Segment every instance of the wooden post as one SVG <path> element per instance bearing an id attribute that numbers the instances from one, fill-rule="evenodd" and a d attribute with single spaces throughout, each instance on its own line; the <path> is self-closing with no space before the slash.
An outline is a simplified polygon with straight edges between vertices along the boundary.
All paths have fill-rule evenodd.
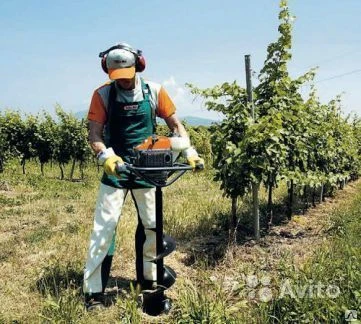
<path id="1" fill-rule="evenodd" d="M 268 189 L 268 200 L 267 209 L 268 218 L 267 220 L 268 224 L 268 228 L 269 230 L 272 226 L 273 222 L 273 199 L 272 195 L 273 191 L 273 188 L 272 181 Z"/>
<path id="2" fill-rule="evenodd" d="M 294 183 L 292 179 L 290 182 L 290 185 L 288 189 L 288 197 L 287 212 L 287 216 L 289 220 L 291 220 L 293 211 L 293 207 L 294 189 Z"/>
<path id="3" fill-rule="evenodd" d="M 308 208 L 308 186 L 306 185 L 304 185 L 303 201 L 303 216 Z"/>
<path id="4" fill-rule="evenodd" d="M 72 164 L 70 175 L 70 180 L 73 180 L 75 168 L 76 161 L 74 157 Z"/>
<path id="5" fill-rule="evenodd" d="M 252 85 L 251 72 L 251 66 L 250 55 L 245 55 L 245 65 L 246 77 L 246 81 L 247 93 L 248 101 L 251 105 L 251 115 L 253 120 L 255 120 L 254 108 L 253 101 Z"/>
<path id="6" fill-rule="evenodd" d="M 231 212 L 232 216 L 231 217 L 229 229 L 229 238 L 231 243 L 236 243 L 237 241 L 237 199 L 238 201 L 237 197 L 232 197 L 232 201 Z"/>
<path id="7" fill-rule="evenodd" d="M 64 172 L 62 163 L 59 163 L 59 167 L 61 172 L 61 180 L 65 179 L 64 178 Z"/>
<path id="8" fill-rule="evenodd" d="M 233 232 L 236 228 L 237 224 L 237 197 L 233 197 L 232 200 L 231 214 L 232 214 L 231 225 L 231 229 Z"/>
<path id="9" fill-rule="evenodd" d="M 258 183 L 253 183 L 252 187 L 253 209 L 254 231 L 254 235 L 256 240 L 260 240 L 260 233 L 259 210 L 259 190 L 260 184 Z M 252 85 L 251 74 L 251 64 L 250 55 L 245 55 L 245 62 L 246 80 L 247 90 L 248 102 L 250 103 L 251 107 L 251 111 L 252 119 L 255 120 L 255 115 L 253 101 Z"/>
<path id="10" fill-rule="evenodd" d="M 316 192 L 316 187 L 314 184 L 312 192 L 312 206 L 315 207 L 316 207 L 316 198 L 315 200 Z"/>
<path id="11" fill-rule="evenodd" d="M 253 202 L 253 209 L 254 229 L 254 235 L 256 240 L 259 240 L 260 238 L 260 230 L 259 211 L 259 183 L 255 183 L 257 184 L 253 184 L 252 188 Z"/>

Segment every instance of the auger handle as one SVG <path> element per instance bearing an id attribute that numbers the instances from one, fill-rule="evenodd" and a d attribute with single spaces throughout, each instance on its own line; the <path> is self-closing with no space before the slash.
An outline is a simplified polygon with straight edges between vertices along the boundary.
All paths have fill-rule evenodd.
<path id="1" fill-rule="evenodd" d="M 156 186 L 165 187 L 171 185 L 187 171 L 192 170 L 192 167 L 186 164 L 179 163 L 175 163 L 172 167 L 137 167 L 131 164 L 125 162 L 122 164 L 118 162 L 116 164 L 116 170 L 118 174 L 131 172 L 143 179 Z M 149 174 L 153 172 L 159 172 L 164 171 L 169 172 L 169 176 L 177 172 L 179 173 L 170 180 L 166 182 L 158 182 L 151 178 Z"/>
<path id="2" fill-rule="evenodd" d="M 204 164 L 200 163 L 196 163 L 195 168 L 195 170 L 199 170 L 200 171 L 204 170 Z"/>

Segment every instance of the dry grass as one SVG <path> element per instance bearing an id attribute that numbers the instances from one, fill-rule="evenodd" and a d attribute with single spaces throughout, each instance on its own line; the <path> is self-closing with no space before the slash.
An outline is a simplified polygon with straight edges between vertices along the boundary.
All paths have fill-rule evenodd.
<path id="1" fill-rule="evenodd" d="M 87 177 L 84 182 L 60 181 L 57 177 L 58 169 L 48 167 L 45 171 L 46 177 L 38 176 L 34 165 L 28 165 L 29 174 L 24 176 L 16 172 L 6 172 L 0 176 L 0 180 L 6 184 L 6 190 L 0 191 L 1 214 L 0 237 L 0 265 L 2 272 L 0 280 L 0 288 L 2 299 L 0 306 L 1 320 L 8 322 L 16 320 L 23 322 L 36 322 L 47 317 L 38 316 L 44 313 L 48 314 L 49 307 L 54 312 L 51 301 L 59 304 L 71 295 L 81 304 L 80 281 L 82 267 L 84 263 L 93 219 L 93 212 L 100 174 L 92 170 L 87 170 Z M 227 207 L 227 201 L 216 188 L 217 186 L 207 176 L 197 175 L 188 175 L 171 187 L 164 189 L 165 209 L 165 230 L 177 239 L 188 239 L 212 228 L 217 216 L 217 212 L 223 212 Z M 136 225 L 135 209 L 129 196 L 122 212 L 122 218 L 117 230 L 117 252 L 112 270 L 111 284 L 116 284 L 123 289 L 120 294 L 130 295 L 129 284 L 135 277 L 134 254 L 134 236 Z M 175 267 L 180 274 L 185 267 L 183 263 L 184 253 L 176 252 L 165 262 Z M 108 309 L 105 319 L 113 321 L 125 306 L 118 303 Z M 77 311 L 78 321 L 88 322 L 93 316 Z M 187 197 L 194 197 L 189 202 Z M 222 204 L 224 209 L 218 209 Z"/>
<path id="2" fill-rule="evenodd" d="M 178 250 L 165 259 L 165 263 L 175 269 L 179 277 L 176 285 L 166 293 L 174 300 L 176 306 L 171 314 L 154 319 L 142 314 L 136 304 L 136 292 L 131 292 L 130 285 L 135 276 L 134 255 L 134 236 L 136 225 L 135 209 L 129 196 L 123 209 L 122 218 L 117 230 L 117 246 L 108 291 L 115 303 L 100 314 L 88 314 L 83 310 L 81 288 L 82 268 L 84 264 L 93 219 L 93 212 L 100 174 L 93 168 L 86 169 L 87 178 L 82 182 L 61 181 L 57 179 L 58 169 L 47 166 L 44 177 L 38 175 L 38 171 L 33 164 L 28 164 L 29 175 L 24 176 L 17 172 L 8 171 L 0 175 L 0 182 L 8 184 L 0 193 L 0 270 L 2 274 L 0 278 L 0 322 L 9 323 L 13 321 L 28 323 L 42 322 L 85 323 L 110 323 L 123 321 L 123 323 L 152 322 L 186 323 L 207 317 L 210 323 L 239 321 L 254 318 L 252 303 L 232 290 L 245 274 L 275 271 L 281 259 L 293 255 L 296 263 L 303 263 L 312 253 L 318 244 L 322 244 L 323 229 L 327 228 L 329 214 L 353 193 L 359 189 L 353 185 L 340 192 L 335 200 L 330 200 L 303 216 L 294 217 L 292 222 L 276 227 L 258 244 L 239 236 L 240 244 L 230 245 L 226 228 L 229 219 L 230 201 L 222 196 L 217 184 L 213 182 L 209 173 L 186 175 L 172 186 L 164 189 L 165 212 L 165 231 L 177 240 Z M 281 187 L 276 195 L 276 200 L 281 198 L 285 190 Z M 240 211 L 246 211 L 246 203 L 240 202 Z M 261 199 L 266 200 L 263 191 Z M 289 237 L 284 233 L 292 233 Z"/>

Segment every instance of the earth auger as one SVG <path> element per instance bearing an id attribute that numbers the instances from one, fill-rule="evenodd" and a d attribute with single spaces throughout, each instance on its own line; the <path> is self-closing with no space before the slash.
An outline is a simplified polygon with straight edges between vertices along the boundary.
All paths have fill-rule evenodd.
<path id="1" fill-rule="evenodd" d="M 193 170 L 188 164 L 176 163 L 174 153 L 171 149 L 169 139 L 166 137 L 153 135 L 142 144 L 134 148 L 135 156 L 133 164 L 118 164 L 117 169 L 118 173 L 129 172 L 146 181 L 156 187 L 156 195 L 155 199 L 156 203 L 156 256 L 152 261 L 157 265 L 157 278 L 155 288 L 142 291 L 143 300 L 142 305 L 143 311 L 149 315 L 156 316 L 162 313 L 168 313 L 171 308 L 171 300 L 165 296 L 165 290 L 170 288 L 175 283 L 176 277 L 176 273 L 171 267 L 164 265 L 164 258 L 174 251 L 176 247 L 176 243 L 174 239 L 163 233 L 163 197 L 162 188 L 171 185 L 183 175 L 186 171 Z"/>

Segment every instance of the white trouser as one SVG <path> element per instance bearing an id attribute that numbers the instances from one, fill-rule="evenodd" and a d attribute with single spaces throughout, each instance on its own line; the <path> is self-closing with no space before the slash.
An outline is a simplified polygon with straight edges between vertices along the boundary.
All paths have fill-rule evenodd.
<path id="1" fill-rule="evenodd" d="M 131 191 L 138 212 L 138 216 L 144 227 L 145 238 L 143 248 L 143 273 L 144 279 L 156 281 L 156 264 L 150 261 L 156 257 L 156 236 L 155 229 L 156 225 L 155 216 L 155 188 L 135 189 L 120 189 L 101 184 L 100 187 L 96 204 L 93 230 L 91 236 L 86 265 L 84 272 L 84 282 L 83 289 L 85 293 L 96 293 L 102 291 L 101 267 L 104 258 L 109 254 L 113 253 L 109 250 L 113 250 L 112 242 L 121 213 L 121 210 L 128 191 Z"/>

